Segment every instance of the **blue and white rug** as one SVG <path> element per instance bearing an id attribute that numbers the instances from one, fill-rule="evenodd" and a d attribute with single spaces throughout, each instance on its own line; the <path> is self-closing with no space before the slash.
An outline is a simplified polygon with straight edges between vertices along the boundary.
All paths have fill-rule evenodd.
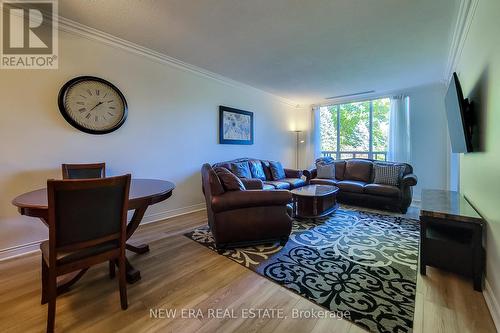
<path id="1" fill-rule="evenodd" d="M 343 207 L 330 216 L 311 220 L 294 221 L 292 233 L 288 242 L 284 247 L 276 244 L 226 250 L 222 255 L 258 273 L 316 303 L 332 311 L 349 311 L 348 319 L 373 332 L 412 332 L 415 303 L 419 240 L 419 221 L 403 217 L 363 211 Z M 186 236 L 215 251 L 213 238 L 207 226 L 191 231 Z"/>

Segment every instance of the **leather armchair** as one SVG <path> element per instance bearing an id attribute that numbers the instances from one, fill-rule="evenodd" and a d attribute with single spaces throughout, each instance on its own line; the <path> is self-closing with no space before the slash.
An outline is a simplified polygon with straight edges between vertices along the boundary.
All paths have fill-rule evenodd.
<path id="1" fill-rule="evenodd" d="M 281 190 L 270 191 L 258 190 L 234 191 L 225 191 L 217 175 L 209 164 L 204 164 L 201 169 L 203 190 L 207 207 L 208 223 L 215 241 L 216 248 L 220 250 L 230 247 L 245 246 L 259 244 L 272 243 L 278 241 L 282 244 L 286 243 L 291 232 L 292 220 L 288 213 L 287 205 L 291 202 L 292 197 L 289 191 Z"/>

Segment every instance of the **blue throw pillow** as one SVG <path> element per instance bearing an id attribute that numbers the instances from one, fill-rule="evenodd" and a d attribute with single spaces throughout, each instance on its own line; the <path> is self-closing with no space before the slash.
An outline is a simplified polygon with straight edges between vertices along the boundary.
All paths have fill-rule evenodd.
<path id="1" fill-rule="evenodd" d="M 235 163 L 231 163 L 231 170 L 237 177 L 242 178 L 248 178 L 248 179 L 252 178 L 252 177 L 250 169 L 249 164 L 248 162 L 239 162 Z"/>
<path id="2" fill-rule="evenodd" d="M 273 180 L 280 180 L 286 178 L 285 172 L 283 167 L 281 163 L 279 162 L 270 161 L 269 163 L 270 165 L 270 169 L 272 176 Z"/>
<path id="3" fill-rule="evenodd" d="M 251 172 L 252 178 L 258 178 L 256 179 L 266 180 L 266 176 L 261 162 L 260 160 L 252 160 L 248 162 L 250 163 L 249 164 Z"/>

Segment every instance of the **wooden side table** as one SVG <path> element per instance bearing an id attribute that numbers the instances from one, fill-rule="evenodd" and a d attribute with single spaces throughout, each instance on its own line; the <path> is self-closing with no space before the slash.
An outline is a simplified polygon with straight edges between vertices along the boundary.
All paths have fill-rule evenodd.
<path id="1" fill-rule="evenodd" d="M 457 192 L 436 190 L 422 190 L 422 205 L 420 213 L 421 230 L 420 251 L 420 274 L 425 275 L 427 265 L 464 275 L 472 278 L 475 291 L 482 291 L 485 265 L 485 251 L 483 246 L 484 228 L 484 221 L 481 217 L 464 197 Z"/>

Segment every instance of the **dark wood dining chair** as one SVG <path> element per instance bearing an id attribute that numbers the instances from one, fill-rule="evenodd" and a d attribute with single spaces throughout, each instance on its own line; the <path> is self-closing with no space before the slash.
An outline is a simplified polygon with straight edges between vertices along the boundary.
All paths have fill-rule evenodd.
<path id="1" fill-rule="evenodd" d="M 91 164 L 62 164 L 62 171 L 63 179 L 85 179 L 104 178 L 106 177 L 105 172 L 105 163 L 93 163 Z"/>
<path id="2" fill-rule="evenodd" d="M 87 179 L 106 178 L 105 168 L 106 169 L 105 163 L 88 163 L 84 164 L 62 164 L 62 173 L 63 179 Z M 115 264 L 113 261 L 109 261 L 110 278 L 115 278 Z M 75 278 L 76 281 L 79 278 Z"/>
<path id="3" fill-rule="evenodd" d="M 126 243 L 126 229 L 129 191 L 131 178 L 130 174 L 122 176 L 99 179 L 71 180 L 51 180 L 47 181 L 49 241 L 42 242 L 40 246 L 42 253 L 42 304 L 48 302 L 47 332 L 53 332 L 55 321 L 57 286 L 57 277 L 70 273 L 85 270 L 94 265 L 108 261 L 117 262 L 118 267 L 121 308 L 127 309 L 125 249 Z"/>

